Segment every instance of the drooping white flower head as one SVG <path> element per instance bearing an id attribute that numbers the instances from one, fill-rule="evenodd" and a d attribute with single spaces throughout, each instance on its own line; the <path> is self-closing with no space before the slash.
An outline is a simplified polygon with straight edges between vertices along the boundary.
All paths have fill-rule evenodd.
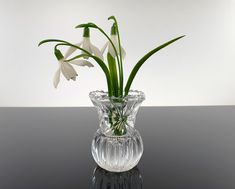
<path id="1" fill-rule="evenodd" d="M 56 89 L 60 81 L 60 78 L 61 72 L 67 80 L 69 80 L 71 79 L 75 81 L 78 75 L 76 71 L 71 64 L 73 64 L 79 66 L 84 66 L 93 67 L 93 64 L 86 60 L 78 60 L 78 59 L 68 62 L 65 61 L 64 57 L 60 51 L 56 49 L 55 52 L 55 54 L 58 60 L 59 66 L 59 67 L 56 72 L 53 79 L 53 84 Z"/>
<path id="2" fill-rule="evenodd" d="M 113 44 L 117 51 L 118 55 L 120 55 L 118 40 L 117 29 L 116 31 L 116 26 L 114 23 L 111 29 L 111 34 L 110 38 Z M 101 50 L 102 54 L 105 52 L 106 48 L 108 48 L 108 51 L 114 59 L 116 57 L 116 55 L 115 51 L 110 41 L 108 41 L 108 43 L 107 41 Z M 126 55 L 126 53 L 123 47 L 121 46 L 122 59 L 124 59 Z"/>
<path id="3" fill-rule="evenodd" d="M 90 32 L 88 27 L 85 27 L 84 30 L 83 36 L 83 40 L 79 43 L 75 44 L 75 45 L 80 47 L 84 49 L 89 52 L 89 53 L 98 57 L 103 60 L 103 55 L 100 50 L 96 46 L 91 43 L 90 38 Z M 69 47 L 69 48 L 65 54 L 65 58 L 68 58 L 71 54 L 77 50 L 78 50 L 77 48 L 73 47 Z M 84 56 L 85 59 L 87 59 L 90 57 Z M 85 52 L 81 51 L 82 54 L 86 54 Z"/>

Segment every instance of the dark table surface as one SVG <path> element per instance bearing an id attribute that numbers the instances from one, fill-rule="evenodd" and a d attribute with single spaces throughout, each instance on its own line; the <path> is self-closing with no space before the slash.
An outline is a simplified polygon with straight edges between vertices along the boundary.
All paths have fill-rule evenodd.
<path id="1" fill-rule="evenodd" d="M 93 135 L 98 127 L 98 117 L 94 108 L 0 108 L 0 189 L 85 189 L 89 188 L 126 189 L 132 188 L 157 189 L 235 189 L 235 106 L 219 107 L 142 107 L 137 116 L 136 127 L 140 132 L 144 142 L 144 153 L 137 167 L 130 172 L 113 174 L 97 168 L 90 151 Z M 105 182 L 111 182 L 105 186 Z"/>

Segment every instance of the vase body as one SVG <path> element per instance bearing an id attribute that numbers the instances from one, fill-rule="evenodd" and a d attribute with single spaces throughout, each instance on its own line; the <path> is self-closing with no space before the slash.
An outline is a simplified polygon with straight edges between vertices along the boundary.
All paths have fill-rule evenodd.
<path id="1" fill-rule="evenodd" d="M 114 172 L 120 172 L 127 171 L 131 169 L 137 165 L 143 153 L 143 142 L 140 134 L 135 128 L 135 123 L 136 115 L 140 106 L 142 102 L 145 98 L 144 93 L 139 91 L 130 91 L 128 95 L 123 98 L 109 97 L 107 93 L 102 91 L 95 91 L 90 93 L 91 100 L 98 111 L 99 121 L 99 128 L 96 132 L 92 141 L 92 145 L 91 149 L 93 157 L 97 164 L 104 169 Z"/>

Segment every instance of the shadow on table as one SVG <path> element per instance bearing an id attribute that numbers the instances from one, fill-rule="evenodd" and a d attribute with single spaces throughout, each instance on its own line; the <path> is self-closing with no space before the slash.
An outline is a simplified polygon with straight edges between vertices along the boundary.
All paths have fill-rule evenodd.
<path id="1" fill-rule="evenodd" d="M 141 175 L 139 169 L 136 167 L 128 171 L 120 173 L 110 172 L 103 169 L 97 166 L 94 171 L 92 178 L 92 189 L 142 189 L 143 184 L 143 180 Z"/>

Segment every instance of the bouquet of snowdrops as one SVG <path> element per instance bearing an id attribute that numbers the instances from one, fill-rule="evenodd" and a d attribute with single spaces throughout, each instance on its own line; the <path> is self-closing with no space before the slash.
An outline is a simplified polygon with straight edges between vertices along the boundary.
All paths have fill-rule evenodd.
<path id="1" fill-rule="evenodd" d="M 119 29 L 116 17 L 112 16 L 107 19 L 114 21 L 111 28 L 111 34 L 110 36 L 100 27 L 93 23 L 88 23 L 77 25 L 76 28 L 83 28 L 83 40 L 79 43 L 74 44 L 64 40 L 56 39 L 50 39 L 44 40 L 39 43 L 39 46 L 46 43 L 52 42 L 56 43 L 54 47 L 54 54 L 58 61 L 59 67 L 54 76 L 53 84 L 56 89 L 58 85 L 60 80 L 61 72 L 67 80 L 76 80 L 77 75 L 76 71 L 72 65 L 81 66 L 93 67 L 93 64 L 89 61 L 92 60 L 98 64 L 103 71 L 105 75 L 107 82 L 108 93 L 109 97 L 119 97 L 121 98 L 128 95 L 129 90 L 134 79 L 138 71 L 148 58 L 160 50 L 180 39 L 185 36 L 177 37 L 157 47 L 149 52 L 138 61 L 134 67 L 131 72 L 124 88 L 123 67 L 123 60 L 125 57 L 126 53 L 121 44 Z M 98 30 L 107 38 L 107 42 L 102 49 L 98 48 L 90 42 L 90 29 Z M 67 45 L 68 49 L 63 55 L 59 47 Z M 106 60 L 105 62 L 104 53 L 107 49 Z M 70 56 L 76 52 L 78 52 L 78 54 L 72 57 Z"/>

